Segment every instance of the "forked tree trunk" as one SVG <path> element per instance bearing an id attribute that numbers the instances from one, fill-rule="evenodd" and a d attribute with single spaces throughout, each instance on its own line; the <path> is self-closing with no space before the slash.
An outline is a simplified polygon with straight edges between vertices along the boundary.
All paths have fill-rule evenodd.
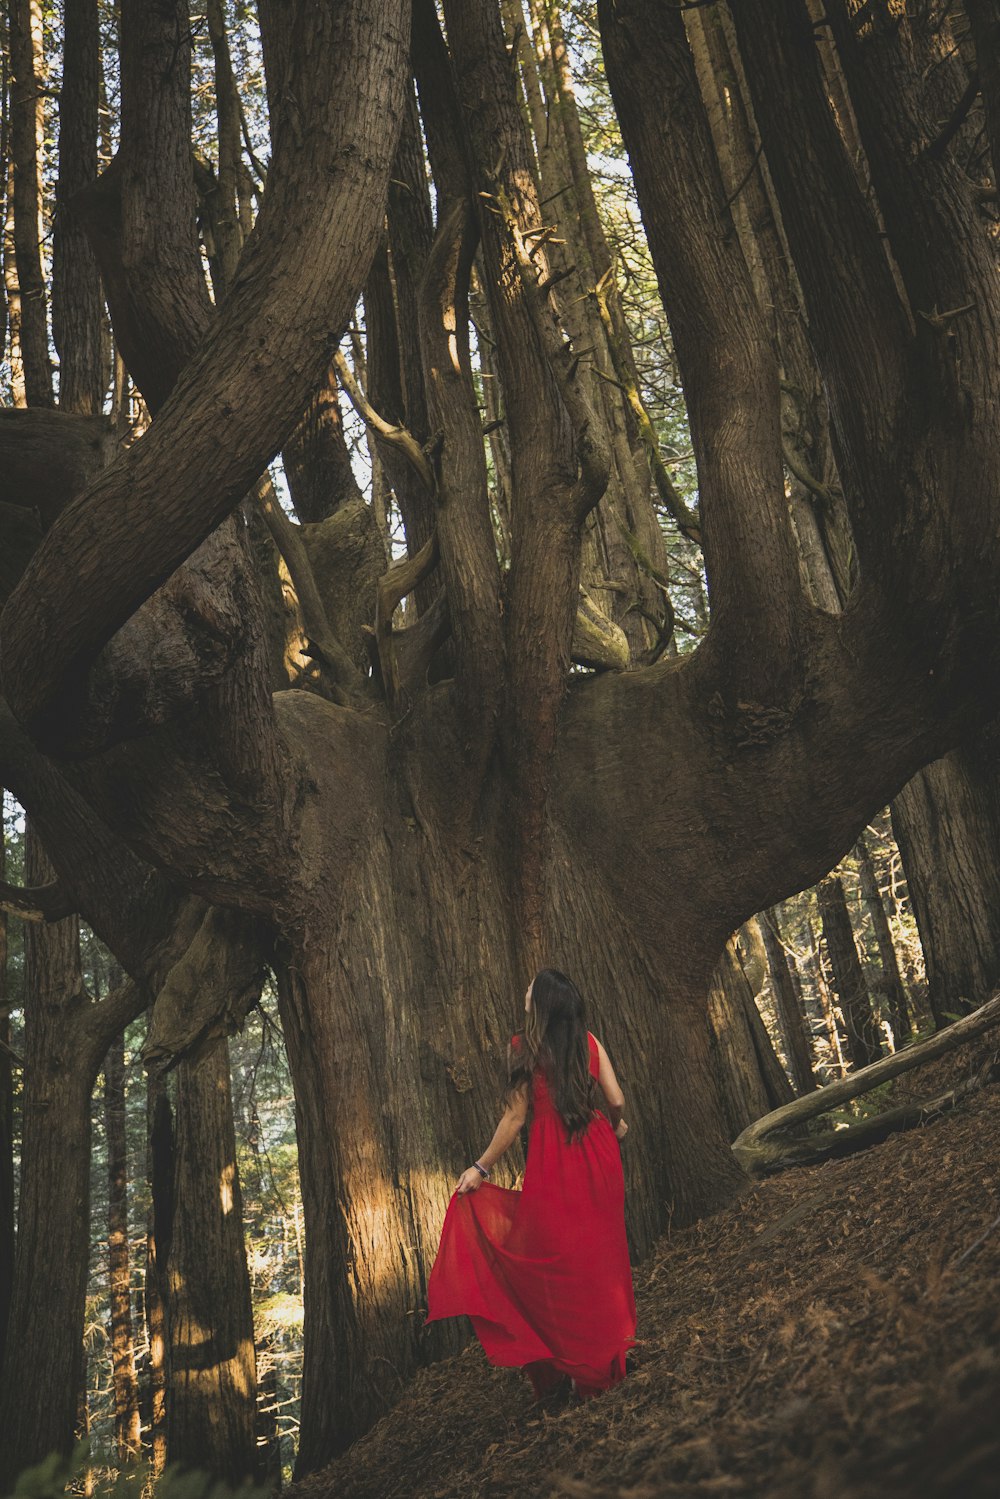
<path id="1" fill-rule="evenodd" d="M 959 750 L 923 769 L 899 794 L 892 804 L 892 821 L 924 954 L 930 1007 L 939 1028 L 954 1014 L 965 1013 L 983 1002 L 1000 981 L 1000 767 L 1000 734 L 994 726 L 967 749 Z"/>
<path id="2" fill-rule="evenodd" d="M 167 1331 L 167 1461 L 197 1468 L 233 1485 L 256 1474 L 256 1365 L 249 1280 L 244 1243 L 241 1192 L 237 1173 L 227 1045 L 223 1040 L 196 1062 L 182 1062 L 178 1068 L 176 1107 L 171 1147 L 170 1200 L 167 1213 L 157 1212 L 157 1263 L 165 1304 Z"/>
<path id="3" fill-rule="evenodd" d="M 105 1060 L 105 1082 L 104 1095 L 108 1174 L 108 1240 L 112 1375 L 115 1415 L 115 1436 L 119 1466 L 124 1467 L 136 1462 L 140 1454 L 140 1421 L 132 1329 L 131 1270 L 128 1224 L 128 1197 L 124 1041 L 122 1035 L 112 1045 Z"/>

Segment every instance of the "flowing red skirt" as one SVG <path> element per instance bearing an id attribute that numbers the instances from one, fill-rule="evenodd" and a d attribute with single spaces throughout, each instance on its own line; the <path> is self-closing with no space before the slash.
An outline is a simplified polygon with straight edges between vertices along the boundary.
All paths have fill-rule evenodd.
<path id="1" fill-rule="evenodd" d="M 634 1340 L 636 1318 L 631 1272 L 624 1225 L 624 1188 L 619 1144 L 606 1118 L 596 1112 L 582 1138 L 567 1143 L 565 1127 L 552 1105 L 543 1079 L 536 1077 L 526 1172 L 522 1191 L 502 1189 L 487 1182 L 474 1192 L 452 1198 L 443 1228 L 439 1251 L 428 1285 L 428 1322 L 467 1314 L 491 1363 L 502 1366 L 526 1366 L 539 1393 L 562 1374 L 572 1377 L 583 1394 L 607 1388 L 624 1378 L 626 1350 Z M 597 1072 L 596 1042 L 591 1038 L 591 1070 Z"/>

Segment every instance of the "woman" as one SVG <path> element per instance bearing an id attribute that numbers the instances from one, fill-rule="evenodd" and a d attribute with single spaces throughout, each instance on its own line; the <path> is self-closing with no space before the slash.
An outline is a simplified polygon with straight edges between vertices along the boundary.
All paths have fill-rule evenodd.
<path id="1" fill-rule="evenodd" d="M 569 1376 L 580 1398 L 588 1398 L 624 1378 L 626 1350 L 635 1339 L 635 1307 L 624 1223 L 624 1187 L 618 1140 L 624 1138 L 623 1095 L 603 1046 L 585 1028 L 583 1002 L 573 983 L 559 971 L 546 968 L 535 977 L 525 996 L 526 1028 L 512 1039 L 505 1110 L 488 1148 L 460 1177 L 445 1220 L 439 1252 L 428 1285 L 428 1321 L 467 1314 L 491 1363 L 524 1368 L 539 1399 Z M 527 1163 L 522 1191 L 502 1189 L 488 1182 L 491 1169 L 511 1145 L 530 1115 Z M 597 1083 L 607 1101 L 611 1122 L 594 1108 Z"/>

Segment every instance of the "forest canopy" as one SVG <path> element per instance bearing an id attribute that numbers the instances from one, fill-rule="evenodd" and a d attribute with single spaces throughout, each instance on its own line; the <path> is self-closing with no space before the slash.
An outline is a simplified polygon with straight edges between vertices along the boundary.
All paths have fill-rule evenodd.
<path id="1" fill-rule="evenodd" d="M 488 1138 L 524 983 L 544 963 L 573 973 L 628 1090 L 634 1121 L 625 1158 L 632 1251 L 732 1201 L 747 1182 L 730 1142 L 757 1117 L 983 1003 L 1000 980 L 998 373 L 997 158 L 1000 150 L 1000 14 L 994 0 L 222 0 L 5 0 L 3 365 L 0 388 L 0 782 L 5 789 L 4 991 L 0 996 L 0 1483 L 72 1439 L 84 1377 L 92 1164 L 101 1162 L 116 1452 L 201 1463 L 232 1479 L 281 1469 L 273 1387 L 263 1436 L 255 1407 L 285 1332 L 302 1315 L 302 1369 L 295 1374 L 296 1473 L 315 1471 L 372 1425 L 417 1366 L 459 1347 L 458 1332 L 422 1328 L 426 1281 L 455 1173 Z M 141 1407 L 129 1316 L 140 1309 L 147 1336 Z M 129 1255 L 139 1237 L 147 1260 L 137 1307 Z"/>

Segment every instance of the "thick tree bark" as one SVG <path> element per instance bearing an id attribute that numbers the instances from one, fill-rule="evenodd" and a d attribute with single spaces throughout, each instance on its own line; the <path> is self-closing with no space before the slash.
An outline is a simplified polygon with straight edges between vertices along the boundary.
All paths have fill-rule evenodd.
<path id="1" fill-rule="evenodd" d="M 137 1462 L 140 1455 L 140 1417 L 134 1353 L 128 1213 L 128 1163 L 126 1125 L 124 1035 L 112 1042 L 104 1062 L 104 1099 L 108 1173 L 108 1243 L 112 1376 L 115 1416 L 115 1437 L 119 1467 L 126 1467 Z"/>
<path id="2" fill-rule="evenodd" d="M 168 1462 L 201 1469 L 232 1485 L 257 1475 L 256 1432 L 256 1367 L 250 1289 L 243 1234 L 242 1203 L 236 1165 L 227 1044 L 219 1042 L 198 1061 L 180 1063 L 171 1145 L 169 1204 L 156 1203 L 156 1260 L 167 1328 L 166 1454 Z M 165 1119 L 158 1126 L 166 1135 Z M 159 1172 L 153 1185 L 164 1181 Z"/>
<path id="3" fill-rule="evenodd" d="M 860 1069 L 877 1060 L 880 1054 L 879 1041 L 866 978 L 858 954 L 843 885 L 837 875 L 831 875 L 819 885 L 818 898 L 824 938 L 844 1022 L 851 1059 L 855 1068 Z"/>
<path id="4" fill-rule="evenodd" d="M 1000 981 L 1000 866 L 997 859 L 1000 836 L 1000 735 L 992 727 L 972 744 L 923 769 L 893 800 L 892 821 L 925 959 L 930 1007 L 938 1026 L 982 1003 Z"/>

